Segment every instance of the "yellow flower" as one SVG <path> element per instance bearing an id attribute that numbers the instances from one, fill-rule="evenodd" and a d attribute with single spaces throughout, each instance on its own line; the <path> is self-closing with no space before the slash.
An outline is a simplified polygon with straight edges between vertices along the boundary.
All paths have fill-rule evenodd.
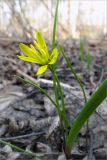
<path id="1" fill-rule="evenodd" d="M 34 45 L 31 44 L 29 48 L 27 45 L 26 45 L 22 43 L 19 44 L 19 47 L 21 50 L 25 55 L 26 56 L 19 56 L 18 54 L 18 58 L 24 61 L 35 63 L 41 65 L 38 70 L 36 74 L 37 76 L 42 74 L 47 70 L 49 65 L 54 65 L 52 64 L 56 63 L 58 56 L 58 52 L 57 48 L 54 48 L 51 54 L 49 54 L 47 47 L 47 46 L 43 37 L 41 33 L 39 32 L 37 32 L 36 35 L 36 40 L 34 41 Z"/>

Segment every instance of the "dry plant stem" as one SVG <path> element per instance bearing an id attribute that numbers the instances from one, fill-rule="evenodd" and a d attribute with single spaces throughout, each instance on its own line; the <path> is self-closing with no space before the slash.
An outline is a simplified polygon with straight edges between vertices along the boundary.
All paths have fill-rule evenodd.
<path id="1" fill-rule="evenodd" d="M 34 137 L 42 135 L 46 133 L 45 131 L 43 132 L 39 132 L 35 133 L 37 132 L 32 132 L 32 133 L 18 136 L 10 137 L 4 138 L 0 138 L 0 140 L 7 141 L 13 140 L 26 138 L 31 137 L 33 137 L 34 135 Z"/>

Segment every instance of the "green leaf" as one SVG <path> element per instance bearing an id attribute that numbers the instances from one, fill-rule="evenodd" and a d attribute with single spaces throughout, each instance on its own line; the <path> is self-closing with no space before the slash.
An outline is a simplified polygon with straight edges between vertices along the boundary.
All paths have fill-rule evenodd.
<path id="1" fill-rule="evenodd" d="M 87 120 L 92 114 L 95 110 L 103 101 L 107 96 L 107 79 L 105 79 L 102 84 L 101 84 L 97 90 L 91 97 L 87 102 L 83 108 L 74 122 L 74 124 L 72 126 L 68 136 L 66 140 L 66 152 L 70 153 L 70 152 L 72 148 L 76 138 L 80 130 L 83 126 L 84 124 Z"/>
<path id="2" fill-rule="evenodd" d="M 48 66 L 49 65 L 45 65 L 40 67 L 39 68 L 36 74 L 37 76 L 42 74 L 47 70 Z"/>

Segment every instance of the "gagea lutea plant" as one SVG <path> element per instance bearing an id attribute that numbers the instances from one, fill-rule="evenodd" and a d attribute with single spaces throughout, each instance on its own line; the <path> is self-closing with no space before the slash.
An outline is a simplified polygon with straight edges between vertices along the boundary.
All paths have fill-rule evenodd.
<path id="1" fill-rule="evenodd" d="M 107 79 L 100 85 L 98 89 L 90 98 L 83 107 L 83 108 L 78 116 L 74 122 L 72 126 L 67 118 L 67 116 L 64 103 L 64 99 L 61 87 L 60 82 L 56 73 L 55 68 L 55 64 L 57 60 L 58 56 L 58 50 L 55 48 L 54 47 L 51 54 L 48 53 L 47 45 L 41 33 L 37 31 L 36 35 L 36 39 L 34 42 L 34 46 L 32 45 L 29 47 L 21 43 L 19 46 L 21 50 L 26 56 L 18 56 L 19 59 L 29 62 L 36 63 L 42 65 L 38 70 L 36 76 L 37 76 L 44 73 L 47 70 L 45 69 L 50 69 L 51 73 L 52 73 L 54 89 L 55 98 L 56 98 L 54 102 L 49 95 L 45 91 L 35 84 L 30 81 L 20 78 L 21 79 L 26 82 L 32 85 L 37 88 L 42 92 L 49 98 L 56 108 L 57 109 L 60 120 L 60 125 L 63 137 L 63 141 L 64 146 L 63 147 L 64 150 L 66 155 L 69 155 L 70 153 L 76 138 L 80 130 L 83 126 L 84 124 L 92 114 L 95 110 L 107 96 Z M 61 45 L 60 46 L 59 48 L 68 66 L 71 70 L 79 84 L 82 89 L 84 95 L 85 97 L 85 92 L 79 78 L 76 73 L 74 69 L 72 68 L 70 60 L 69 60 L 64 51 Z M 61 97 L 61 105 L 60 105 L 58 97 L 58 95 L 59 93 Z M 69 130 L 67 129 L 70 128 Z"/>
<path id="2" fill-rule="evenodd" d="M 22 43 L 18 44 L 20 49 L 24 55 L 18 55 L 19 59 L 24 61 L 33 63 L 38 64 L 39 67 L 35 76 L 37 77 L 38 76 L 42 74 L 48 69 L 50 70 L 52 74 L 53 86 L 53 91 L 55 96 L 55 100 L 52 99 L 45 90 L 33 82 L 25 78 L 17 77 L 21 80 L 31 85 L 47 96 L 56 108 L 60 121 L 61 138 L 63 136 L 63 140 L 62 144 L 63 150 L 67 158 L 70 154 L 76 139 L 78 135 L 80 130 L 88 119 L 99 105 L 104 101 L 107 96 L 107 79 L 104 80 L 100 85 L 93 95 L 91 96 L 89 100 L 87 100 L 87 99 L 84 87 L 80 79 L 73 68 L 69 59 L 63 49 L 62 45 L 59 45 L 59 50 L 62 54 L 62 55 L 71 71 L 79 85 L 83 93 L 85 103 L 77 118 L 75 119 L 73 124 L 71 125 L 67 117 L 63 94 L 62 90 L 58 76 L 56 72 L 56 64 L 58 57 L 58 50 L 55 46 L 56 30 L 58 15 L 58 8 L 59 0 L 56 0 L 56 9 L 55 13 L 53 29 L 52 42 L 52 49 L 51 53 L 49 53 L 48 48 L 44 39 L 41 32 L 36 32 L 36 37 L 33 43 L 28 46 Z M 34 153 L 28 152 L 29 153 L 25 153 L 36 157 L 36 159 L 39 159 Z M 61 104 L 59 101 L 59 94 L 61 98 Z M 1 143 L 6 144 L 6 142 L 2 141 L 0 141 Z M 24 151 L 17 147 L 17 150 L 21 150 L 22 152 Z M 14 147 L 14 145 L 11 146 Z"/>

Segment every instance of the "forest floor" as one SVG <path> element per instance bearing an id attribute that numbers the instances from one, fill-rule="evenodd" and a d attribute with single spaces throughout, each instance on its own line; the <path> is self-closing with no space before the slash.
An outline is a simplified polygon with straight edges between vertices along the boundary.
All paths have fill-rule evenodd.
<path id="1" fill-rule="evenodd" d="M 18 59 L 17 57 L 20 53 L 18 46 L 18 42 L 14 42 L 7 40 L 0 40 L 0 140 L 4 140 L 5 142 L 9 142 L 9 145 L 4 144 L 0 143 L 0 160 L 33 160 L 37 158 L 27 155 L 18 150 L 13 148 L 10 144 L 13 144 L 27 151 L 29 150 L 35 153 L 35 155 L 41 159 L 46 160 L 63 160 L 65 159 L 64 155 L 62 151 L 62 145 L 59 126 L 59 121 L 56 110 L 47 97 L 42 94 L 36 89 L 24 83 L 17 79 L 16 75 L 19 75 L 33 81 L 45 89 L 48 94 L 54 99 L 52 82 L 50 72 L 47 70 L 43 76 L 37 78 L 34 76 L 37 69 L 37 65 L 29 63 L 26 63 Z M 72 65 L 76 71 L 85 87 L 88 98 L 100 84 L 107 76 L 107 40 L 106 40 L 99 44 L 87 43 L 86 41 L 85 48 L 85 61 L 81 61 L 80 55 L 80 51 L 79 42 L 74 40 L 68 40 L 65 42 L 63 42 L 65 51 L 70 59 Z M 78 137 L 78 143 L 75 143 L 74 147 L 71 153 L 69 160 L 107 160 L 107 101 L 105 100 L 102 104 L 91 117 L 89 120 L 89 126 L 87 136 L 86 133 L 86 125 L 82 128 Z M 83 94 L 73 75 L 67 66 L 65 61 L 60 54 L 57 65 L 56 70 L 60 79 L 62 83 L 63 92 L 68 116 L 71 124 L 80 111 L 84 104 Z M 92 55 L 92 59 L 91 64 L 87 59 L 87 54 L 89 51 Z M 87 145 L 86 142 L 86 136 L 87 138 Z"/>

